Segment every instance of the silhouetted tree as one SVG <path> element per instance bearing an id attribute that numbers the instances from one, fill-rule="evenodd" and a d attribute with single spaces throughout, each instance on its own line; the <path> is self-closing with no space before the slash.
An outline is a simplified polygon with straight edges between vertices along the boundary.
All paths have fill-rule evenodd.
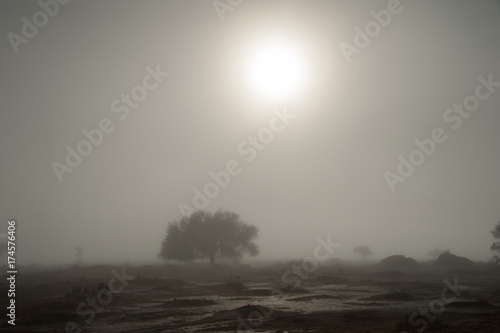
<path id="1" fill-rule="evenodd" d="M 371 251 L 370 247 L 366 246 L 359 246 L 355 248 L 354 247 L 353 252 L 362 256 L 363 258 L 363 260 L 366 264 L 366 257 L 367 257 L 374 253 Z"/>
<path id="2" fill-rule="evenodd" d="M 195 212 L 188 217 L 183 217 L 180 221 L 176 221 L 169 223 L 159 256 L 166 260 L 173 259 L 183 261 L 191 261 L 197 259 L 209 259 L 212 267 L 214 266 L 216 257 L 224 257 L 237 261 L 247 254 L 251 256 L 255 256 L 259 254 L 259 250 L 257 246 L 253 241 L 258 237 L 258 228 L 241 221 L 240 216 L 232 212 L 219 210 L 214 214 L 208 212 L 200 211 Z"/>
<path id="3" fill-rule="evenodd" d="M 496 241 L 498 242 L 495 242 L 491 245 L 490 250 L 494 252 L 492 259 L 494 261 L 498 263 L 500 263 L 500 241 Z M 496 226 L 491 232 L 494 238 L 498 240 L 500 240 L 500 222 L 498 222 Z"/>

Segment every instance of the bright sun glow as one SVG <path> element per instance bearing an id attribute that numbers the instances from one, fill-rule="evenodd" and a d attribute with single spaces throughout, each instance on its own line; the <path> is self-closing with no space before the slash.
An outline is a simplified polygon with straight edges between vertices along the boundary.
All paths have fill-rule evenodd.
<path id="1" fill-rule="evenodd" d="M 277 99 L 286 99 L 292 96 L 298 89 L 302 79 L 303 70 L 301 61 L 298 51 L 289 45 L 272 43 L 261 48 L 256 53 L 250 68 L 250 73 L 252 82 L 257 91 L 266 98 Z"/>

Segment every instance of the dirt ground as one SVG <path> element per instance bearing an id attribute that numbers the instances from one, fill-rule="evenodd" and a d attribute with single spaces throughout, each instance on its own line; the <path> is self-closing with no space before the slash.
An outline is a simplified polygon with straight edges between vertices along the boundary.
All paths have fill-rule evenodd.
<path id="1" fill-rule="evenodd" d="M 182 266 L 170 265 L 127 267 L 97 266 L 53 269 L 48 271 L 27 267 L 18 274 L 16 284 L 16 326 L 9 325 L 4 315 L 0 323 L 0 330 L 7 332 L 226 332 L 242 331 L 269 332 L 455 332 L 500 332 L 500 275 L 498 270 L 430 272 L 426 270 L 410 272 L 374 271 L 358 267 L 322 267 L 311 273 L 283 275 L 294 263 L 286 263 L 259 268 L 218 266 L 215 270 L 203 265 Z M 7 284 L 5 275 L 2 279 L 0 301 L 7 306 Z"/>

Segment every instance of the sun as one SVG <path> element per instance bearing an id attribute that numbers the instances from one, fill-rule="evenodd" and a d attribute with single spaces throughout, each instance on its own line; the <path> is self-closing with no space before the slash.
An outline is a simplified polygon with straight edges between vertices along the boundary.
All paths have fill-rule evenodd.
<path id="1" fill-rule="evenodd" d="M 272 42 L 260 46 L 254 53 L 249 68 L 249 74 L 253 87 L 263 98 L 282 101 L 291 97 L 298 91 L 303 79 L 303 65 L 300 53 L 293 45 L 285 43 Z"/>

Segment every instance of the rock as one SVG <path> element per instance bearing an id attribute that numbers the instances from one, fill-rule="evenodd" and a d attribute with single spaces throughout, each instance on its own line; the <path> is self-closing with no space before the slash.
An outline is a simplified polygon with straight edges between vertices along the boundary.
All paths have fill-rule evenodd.
<path id="1" fill-rule="evenodd" d="M 441 268 L 454 269 L 472 269 L 476 268 L 476 263 L 475 263 L 467 258 L 454 255 L 448 251 L 441 254 L 437 259 L 433 265 L 437 266 Z"/>
<path id="2" fill-rule="evenodd" d="M 386 270 L 393 270 L 397 271 L 402 270 L 412 270 L 419 269 L 420 267 L 419 263 L 414 259 L 410 257 L 406 257 L 403 255 L 394 255 L 384 258 L 378 265 L 379 268 Z"/>

